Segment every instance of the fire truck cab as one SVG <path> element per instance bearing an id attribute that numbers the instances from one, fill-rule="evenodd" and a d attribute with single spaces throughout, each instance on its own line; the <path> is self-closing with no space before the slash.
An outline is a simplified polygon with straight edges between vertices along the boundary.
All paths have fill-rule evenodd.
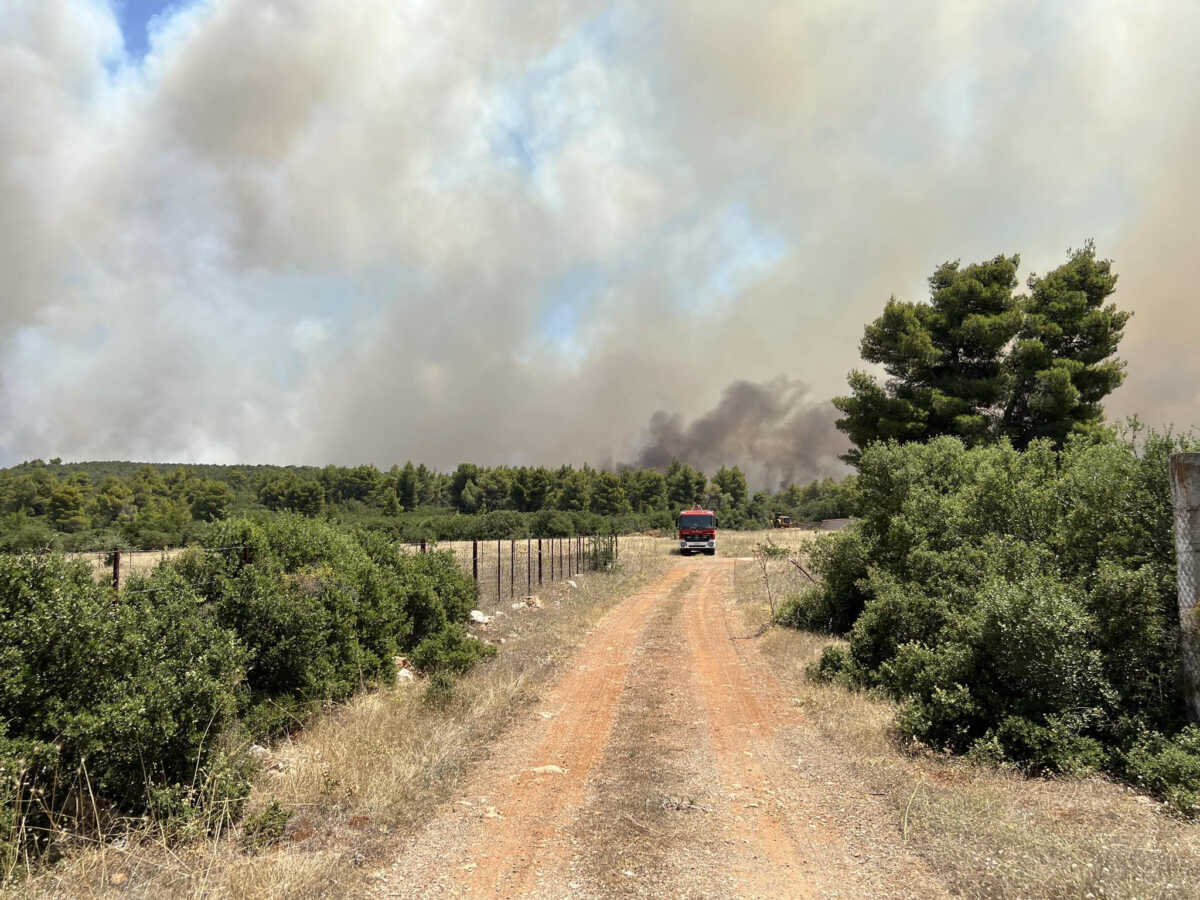
<path id="1" fill-rule="evenodd" d="M 708 555 L 715 555 L 717 518 L 713 511 L 704 509 L 694 508 L 681 511 L 677 519 L 681 555 L 690 555 L 694 552 L 702 552 Z"/>

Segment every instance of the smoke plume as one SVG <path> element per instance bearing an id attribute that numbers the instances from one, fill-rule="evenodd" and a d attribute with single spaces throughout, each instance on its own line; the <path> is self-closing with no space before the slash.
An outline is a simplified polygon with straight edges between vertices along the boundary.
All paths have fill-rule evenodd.
<path id="1" fill-rule="evenodd" d="M 166 4 L 151 25 L 146 56 L 131 55 L 111 0 L 8 0 L 0 4 L 0 408 L 0 465 L 38 457 L 301 463 L 553 464 L 636 457 L 657 409 L 648 445 L 706 465 L 738 463 L 773 481 L 821 473 L 838 448 L 825 399 L 843 391 L 863 330 L 891 295 L 918 299 L 939 262 L 1021 251 L 1025 273 L 1050 269 L 1089 236 L 1121 275 L 1116 302 L 1135 311 L 1123 349 L 1131 375 L 1110 406 L 1155 421 L 1195 421 L 1200 367 L 1194 220 L 1200 189 L 1193 158 L 1200 141 L 1200 5 L 1088 0 L 1075 4 L 916 0 L 898 17 L 867 1 L 671 3 L 639 0 L 413 3 L 390 0 L 206 0 Z"/>
<path id="2" fill-rule="evenodd" d="M 658 410 L 650 419 L 647 442 L 637 458 L 637 466 L 664 469 L 675 459 L 709 473 L 724 465 L 740 465 L 753 486 L 773 489 L 792 483 L 803 483 L 820 477 L 845 474 L 849 469 L 837 458 L 849 448 L 849 442 L 833 427 L 837 411 L 827 402 L 815 402 L 804 382 L 781 376 L 761 384 L 740 380 L 727 385 L 715 407 L 685 425 L 681 415 Z"/>

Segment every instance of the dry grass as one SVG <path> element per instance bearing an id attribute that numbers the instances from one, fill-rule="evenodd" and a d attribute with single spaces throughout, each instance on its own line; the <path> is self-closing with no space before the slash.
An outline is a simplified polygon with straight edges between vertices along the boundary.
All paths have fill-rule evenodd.
<path id="1" fill-rule="evenodd" d="M 606 610 L 663 570 L 670 559 L 661 540 L 622 544 L 620 564 L 613 573 L 576 576 L 577 589 L 561 582 L 543 589 L 541 610 L 512 610 L 509 603 L 482 604 L 486 612 L 500 613 L 480 636 L 504 645 L 496 658 L 469 672 L 439 704 L 427 701 L 424 682 L 370 691 L 314 722 L 296 738 L 274 746 L 249 800 L 250 816 L 276 802 L 292 813 L 281 842 L 253 853 L 242 850 L 237 831 L 220 839 L 173 847 L 145 830 L 129 834 L 124 840 L 70 855 L 68 859 L 9 888 L 14 895 L 91 897 L 134 896 L 325 897 L 361 893 L 368 888 L 365 863 L 380 858 L 405 833 L 424 821 L 512 718 L 536 700 L 543 686 Z"/>
<path id="2" fill-rule="evenodd" d="M 132 574 L 149 575 L 163 562 L 179 555 L 185 551 L 177 548 L 168 550 L 132 551 L 122 550 L 120 561 L 120 577 L 123 585 Z M 112 578 L 112 563 L 109 557 L 109 551 L 94 552 L 70 553 L 63 554 L 69 560 L 83 560 L 91 566 L 95 577 L 106 581 Z"/>
<path id="3" fill-rule="evenodd" d="M 906 747 L 893 730 L 895 705 L 877 698 L 809 680 L 805 672 L 833 638 L 776 627 L 765 634 L 759 645 L 837 764 L 828 777 L 843 785 L 848 809 L 854 809 L 855 798 L 884 797 L 888 827 L 923 858 L 954 892 L 966 897 L 1005 897 L 1188 898 L 1200 896 L 1200 825 L 1184 822 L 1147 797 L 1100 777 L 1081 779 L 1031 779 L 1016 773 Z M 741 564 L 738 580 L 749 626 L 765 621 L 760 580 L 753 579 L 750 564 Z"/>
<path id="4" fill-rule="evenodd" d="M 806 551 L 807 547 L 820 532 L 798 528 L 787 529 L 768 529 L 753 531 L 718 531 L 718 555 L 728 557 L 743 558 L 753 556 L 757 545 L 769 542 L 786 549 L 798 558 Z"/>

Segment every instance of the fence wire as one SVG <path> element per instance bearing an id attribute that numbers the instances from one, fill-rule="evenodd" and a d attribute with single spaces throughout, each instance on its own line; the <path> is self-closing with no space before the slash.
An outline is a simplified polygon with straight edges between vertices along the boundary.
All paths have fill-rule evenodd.
<path id="1" fill-rule="evenodd" d="M 582 536 L 566 538 L 524 538 L 492 540 L 429 542 L 404 542 L 397 544 L 397 551 L 406 554 L 442 551 L 451 552 L 460 567 L 475 580 L 480 603 L 498 604 L 519 601 L 536 594 L 540 587 L 581 573 L 607 567 L 619 556 L 622 539 L 617 536 Z M 110 581 L 121 594 L 144 594 L 164 590 L 159 587 L 132 589 L 124 587 L 132 576 L 149 575 L 163 563 L 189 551 L 212 554 L 239 553 L 248 559 L 250 551 L 245 544 L 225 547 L 194 547 L 146 550 L 112 548 L 64 553 L 66 559 L 87 561 L 98 580 Z"/>

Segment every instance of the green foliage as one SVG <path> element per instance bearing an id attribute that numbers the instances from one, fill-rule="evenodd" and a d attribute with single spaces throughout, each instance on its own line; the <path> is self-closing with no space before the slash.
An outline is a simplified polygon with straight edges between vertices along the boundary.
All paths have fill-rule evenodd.
<path id="1" fill-rule="evenodd" d="M 197 484 L 189 493 L 190 511 L 193 518 L 200 521 L 211 522 L 225 517 L 234 499 L 233 490 L 223 482 L 212 480 L 207 480 Z"/>
<path id="2" fill-rule="evenodd" d="M 1200 786 L 1200 771 L 1187 760 L 1195 741 L 1172 738 L 1185 724 L 1179 686 L 1177 619 L 1167 457 L 1187 442 L 1135 429 L 1122 436 L 1110 433 L 1071 437 L 1060 451 L 1044 439 L 1019 452 L 1007 443 L 969 448 L 958 438 L 942 437 L 925 444 L 877 443 L 863 452 L 854 489 L 862 516 L 857 525 L 816 543 L 812 562 L 823 583 L 785 605 L 779 619 L 791 625 L 849 633 L 849 652 L 830 659 L 825 674 L 842 675 L 860 685 L 882 689 L 902 701 L 900 729 L 933 746 L 1015 764 L 1029 771 L 1081 772 L 1102 769 L 1126 774 L 1180 805 Z"/>
<path id="3" fill-rule="evenodd" d="M 471 635 L 458 623 L 453 623 L 420 643 L 412 653 L 412 661 L 417 668 L 430 673 L 446 672 L 460 674 L 471 668 L 478 660 L 494 656 L 497 649 L 492 645 L 483 643 Z"/>
<path id="4" fill-rule="evenodd" d="M 93 583 L 88 566 L 50 557 L 0 557 L 0 717 L 9 736 L 23 747 L 27 783 L 62 802 L 73 791 L 89 786 L 93 792 L 135 812 L 150 808 L 149 786 L 193 785 L 216 764 L 218 739 L 237 716 L 237 688 L 245 671 L 246 655 L 232 634 L 221 628 L 182 579 L 164 575 L 151 590 L 149 581 L 135 582 L 117 604 L 111 590 Z M 66 809 L 51 809 L 48 813 L 66 815 Z"/>
<path id="5" fill-rule="evenodd" d="M 845 649 L 841 646 L 831 645 L 824 648 L 820 659 L 816 664 L 810 666 L 807 674 L 814 680 L 823 683 L 846 682 L 849 678 L 851 671 L 851 662 Z"/>
<path id="6" fill-rule="evenodd" d="M 393 680 L 395 655 L 408 654 L 430 670 L 460 673 L 495 650 L 474 640 L 461 627 L 475 601 L 475 586 L 449 553 L 403 554 L 380 533 L 347 531 L 300 515 L 278 515 L 259 523 L 246 519 L 213 522 L 200 536 L 217 551 L 190 550 L 146 576 L 133 576 L 119 596 L 93 580 L 87 564 L 66 562 L 61 556 L 0 556 L 0 840 L 10 837 L 0 853 L 14 853 L 14 829 L 43 833 L 70 815 L 70 799 L 92 793 L 124 812 L 155 816 L 171 836 L 197 836 L 239 816 L 253 767 L 241 750 L 245 740 L 292 726 L 318 702 L 343 699 L 367 683 Z"/>
<path id="7" fill-rule="evenodd" d="M 390 681 L 394 676 L 392 658 L 466 619 L 474 599 L 474 584 L 447 553 L 403 556 L 383 537 L 368 532 L 357 536 L 300 515 L 272 517 L 260 525 L 243 519 L 218 523 L 206 537 L 214 546 L 247 546 L 250 562 L 244 565 L 241 552 L 219 553 L 190 552 L 167 566 L 195 585 L 221 625 L 235 634 L 251 655 L 246 682 L 260 728 L 271 724 L 267 711 L 281 710 L 273 727 L 285 727 L 294 712 L 295 701 L 335 701 L 350 696 L 365 682 Z"/>
<path id="8" fill-rule="evenodd" d="M 423 693 L 423 701 L 430 706 L 439 709 L 445 709 L 452 701 L 454 696 L 455 682 L 454 676 L 450 670 L 442 669 L 433 672 Z"/>
<path id="9" fill-rule="evenodd" d="M 31 518 L 23 511 L 4 516 L 0 523 L 0 552 L 15 553 L 53 548 L 57 542 L 56 532 L 45 520 Z"/>
<path id="10" fill-rule="evenodd" d="M 1126 770 L 1130 778 L 1152 793 L 1162 797 L 1176 809 L 1191 817 L 1200 814 L 1200 728 L 1191 725 L 1169 738 L 1157 733 L 1148 733 L 1140 736 L 1128 753 L 1125 762 Z"/>
<path id="11" fill-rule="evenodd" d="M 1023 322 L 1007 361 L 1011 379 L 1010 396 L 1004 412 L 1003 430 L 1020 449 L 1036 438 L 1049 438 L 1061 446 L 1071 432 L 1085 432 L 1099 425 L 1103 417 L 1101 401 L 1124 381 L 1124 362 L 1114 358 L 1126 323 L 1132 314 L 1105 302 L 1116 290 L 1117 276 L 1111 272 L 1111 260 L 1097 260 L 1093 241 L 1088 241 L 1081 250 L 1071 252 L 1067 262 L 1044 277 L 1029 277 L 1030 296 L 1022 302 Z"/>
<path id="12" fill-rule="evenodd" d="M 665 479 L 668 502 L 673 509 L 689 508 L 702 501 L 707 483 L 707 479 L 703 473 L 690 466 L 676 460 L 671 463 L 665 474 Z"/>
<path id="13" fill-rule="evenodd" d="M 288 510 L 308 516 L 314 516 L 320 513 L 325 501 L 324 487 L 318 482 L 289 473 L 272 478 L 261 486 L 258 492 L 259 501 L 267 508 L 274 510 Z"/>
<path id="14" fill-rule="evenodd" d="M 930 276 L 930 303 L 901 302 L 891 297 L 880 317 L 866 327 L 860 349 L 864 361 L 882 365 L 889 379 L 883 384 L 862 370 L 849 373 L 850 393 L 833 401 L 845 416 L 836 423 L 856 445 L 845 458 L 856 463 L 864 449 L 876 441 L 924 441 L 940 435 L 958 435 L 968 446 L 992 442 L 1006 435 L 1021 450 L 1040 437 L 1062 446 L 1071 433 L 1092 433 L 1102 421 L 1101 401 L 1124 380 L 1124 364 L 1114 357 L 1129 314 L 1105 303 L 1117 284 L 1109 261 L 1096 259 L 1094 245 L 1089 241 L 1082 250 L 1071 252 L 1068 261 L 1044 277 L 1029 277 L 1030 296 L 1014 297 L 1019 256 L 1003 257 L 960 268 L 959 262 L 946 262 Z"/>
<path id="15" fill-rule="evenodd" d="M 615 474 L 610 472 L 601 472 L 596 475 L 591 496 L 591 511 L 599 515 L 612 516 L 628 513 L 632 511 L 632 506 L 627 497 L 619 477 Z"/>
<path id="16" fill-rule="evenodd" d="M 821 578 L 821 583 L 786 601 L 781 609 L 779 621 L 792 627 L 841 634 L 848 632 L 861 613 L 868 597 L 868 579 L 866 547 L 856 525 L 841 532 L 820 536 L 814 543 L 810 552 L 810 563 L 813 572 Z"/>
<path id="17" fill-rule="evenodd" d="M 272 800 L 268 806 L 256 813 L 246 818 L 241 827 L 241 844 L 245 850 L 257 850 L 280 842 L 284 835 L 287 824 L 292 815 L 291 811 L 286 809 L 276 800 Z"/>

